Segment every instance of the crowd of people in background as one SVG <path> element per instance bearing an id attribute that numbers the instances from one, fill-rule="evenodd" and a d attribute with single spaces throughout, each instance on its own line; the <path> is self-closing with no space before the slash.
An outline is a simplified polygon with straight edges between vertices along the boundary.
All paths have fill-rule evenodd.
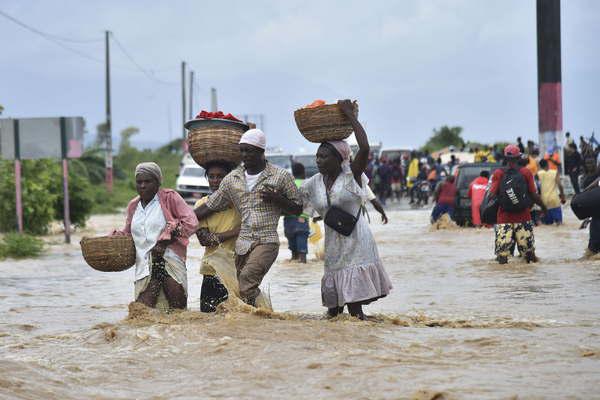
<path id="1" fill-rule="evenodd" d="M 397 158 L 391 159 L 384 157 L 372 157 L 365 172 L 370 181 L 370 186 L 380 202 L 385 205 L 389 202 L 399 202 L 402 197 L 407 197 L 411 205 L 419 206 L 427 205 L 437 186 L 441 182 L 449 175 L 456 175 L 457 168 L 462 161 L 454 154 L 450 154 L 449 161 L 443 162 L 441 157 L 434 158 L 428 151 L 415 151 Z M 472 148 L 455 148 L 451 145 L 448 151 L 460 153 L 465 152 L 473 153 L 473 161 L 478 162 L 495 162 L 502 159 L 502 154 L 497 151 L 495 147 Z"/>
<path id="2" fill-rule="evenodd" d="M 393 159 L 382 157 L 371 157 L 365 173 L 370 181 L 369 185 L 379 202 L 385 206 L 389 202 L 399 202 L 403 197 L 408 199 L 409 204 L 415 207 L 427 205 L 435 193 L 438 185 L 445 183 L 447 175 L 457 176 L 459 165 L 466 161 L 506 164 L 506 158 L 501 145 L 489 146 L 484 146 L 456 148 L 452 146 L 448 147 L 449 157 L 444 163 L 441 156 L 434 157 L 427 151 L 414 151 Z M 598 157 L 600 146 L 594 135 L 587 139 L 581 136 L 578 146 L 567 131 L 565 138 L 565 144 L 562 155 L 559 148 L 550 147 L 542 156 L 539 146 L 531 140 L 524 143 L 519 136 L 516 143 L 521 155 L 520 165 L 527 167 L 534 177 L 539 193 L 545 192 L 552 205 L 551 209 L 557 209 L 556 198 L 564 197 L 564 189 L 561 182 L 564 161 L 564 173 L 569 179 L 574 194 L 580 193 L 585 178 L 597 174 Z M 469 153 L 469 160 L 462 160 L 454 154 Z M 556 215 L 547 221 L 560 222 L 560 217 Z M 477 187 L 481 190 L 482 179 L 478 179 Z M 489 178 L 489 172 L 480 178 Z M 480 194 L 476 192 L 472 194 L 477 198 Z M 536 218 L 536 223 L 540 222 L 540 218 Z M 550 184 L 553 179 L 556 184 Z M 536 215 L 540 215 L 536 208 Z"/>

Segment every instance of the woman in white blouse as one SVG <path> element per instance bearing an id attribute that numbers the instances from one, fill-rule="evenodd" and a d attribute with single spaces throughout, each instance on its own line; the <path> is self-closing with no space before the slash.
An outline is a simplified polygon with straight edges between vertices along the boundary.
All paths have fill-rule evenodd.
<path id="1" fill-rule="evenodd" d="M 362 206 L 367 200 L 367 189 L 368 179 L 364 173 L 370 152 L 367 136 L 363 128 L 354 115 L 352 103 L 348 100 L 338 102 L 342 112 L 346 115 L 352 124 L 359 147 L 356 157 L 350 164 L 350 148 L 346 141 L 335 141 L 322 143 L 317 152 L 316 159 L 319 172 L 304 182 L 301 189 L 305 207 L 309 206 L 325 219 L 325 252 L 324 273 L 321 283 L 321 292 L 323 305 L 328 308 L 328 316 L 334 317 L 343 311 L 346 305 L 350 314 L 360 319 L 366 319 L 361 307 L 385 296 L 390 292 L 392 285 L 379 256 L 377 247 L 367 221 L 362 214 Z M 346 236 L 333 227 L 327 225 L 327 215 L 334 207 L 358 218 L 350 234 Z"/>
<path id="2" fill-rule="evenodd" d="M 190 236 L 197 231 L 198 221 L 192 209 L 185 202 L 178 193 L 170 189 L 161 189 L 162 173 L 159 166 L 152 162 L 138 164 L 135 171 L 136 187 L 138 194 L 128 205 L 125 228 L 121 231 L 116 231 L 115 234 L 132 235 L 136 249 L 135 282 L 135 300 L 149 307 L 156 307 L 163 310 L 174 309 L 183 309 L 187 307 L 187 288 L 186 251 Z"/>

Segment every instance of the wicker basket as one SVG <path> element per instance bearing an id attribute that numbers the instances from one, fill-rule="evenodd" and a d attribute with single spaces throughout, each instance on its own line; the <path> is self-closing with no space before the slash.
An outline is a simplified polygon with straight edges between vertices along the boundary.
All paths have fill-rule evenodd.
<path id="1" fill-rule="evenodd" d="M 80 242 L 83 256 L 86 262 L 93 268 L 99 271 L 106 272 L 114 272 L 123 271 L 134 265 L 136 260 L 136 255 L 134 243 L 131 236 L 104 236 L 91 238 L 84 237 Z"/>
<path id="2" fill-rule="evenodd" d="M 188 121 L 184 126 L 189 130 L 188 137 L 189 151 L 195 162 L 202 166 L 214 161 L 223 161 L 236 164 L 240 164 L 241 158 L 239 150 L 239 142 L 243 133 L 248 130 L 248 125 L 234 121 L 217 119 L 205 120 L 196 120 Z"/>
<path id="3" fill-rule="evenodd" d="M 314 108 L 304 108 L 295 111 L 294 115 L 297 127 L 305 138 L 309 141 L 315 143 L 319 143 L 327 141 L 340 140 L 346 139 L 352 133 L 353 129 L 348 119 L 339 108 L 337 104 L 329 104 Z M 358 117 L 358 104 L 354 101 L 354 115 Z"/>

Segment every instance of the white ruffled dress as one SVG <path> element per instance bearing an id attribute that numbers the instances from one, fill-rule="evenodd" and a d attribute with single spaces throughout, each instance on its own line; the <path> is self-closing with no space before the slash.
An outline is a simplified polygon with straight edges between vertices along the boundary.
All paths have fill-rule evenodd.
<path id="1" fill-rule="evenodd" d="M 361 214 L 354 230 L 350 236 L 344 236 L 325 225 L 325 250 L 324 273 L 321 284 L 322 301 L 324 306 L 330 308 L 343 306 L 348 303 L 360 302 L 366 304 L 388 294 L 393 286 L 380 260 L 376 244 L 366 217 Z M 362 187 L 358 185 L 351 172 L 348 168 L 339 175 L 332 187 L 330 193 L 330 203 L 356 216 L 363 203 L 367 201 L 367 193 L 365 189 L 368 183 L 367 177 L 363 174 L 362 181 Z M 324 218 L 328 208 L 325 183 L 322 175 L 318 173 L 305 181 L 300 189 L 305 205 L 313 209 Z"/>

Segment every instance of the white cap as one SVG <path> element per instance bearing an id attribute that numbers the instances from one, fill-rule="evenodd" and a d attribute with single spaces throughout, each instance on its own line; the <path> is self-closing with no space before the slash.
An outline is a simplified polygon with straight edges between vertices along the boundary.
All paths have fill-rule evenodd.
<path id="1" fill-rule="evenodd" d="M 243 134 L 240 140 L 239 144 L 248 144 L 260 148 L 264 150 L 266 147 L 266 138 L 264 133 L 259 129 L 250 129 Z"/>

